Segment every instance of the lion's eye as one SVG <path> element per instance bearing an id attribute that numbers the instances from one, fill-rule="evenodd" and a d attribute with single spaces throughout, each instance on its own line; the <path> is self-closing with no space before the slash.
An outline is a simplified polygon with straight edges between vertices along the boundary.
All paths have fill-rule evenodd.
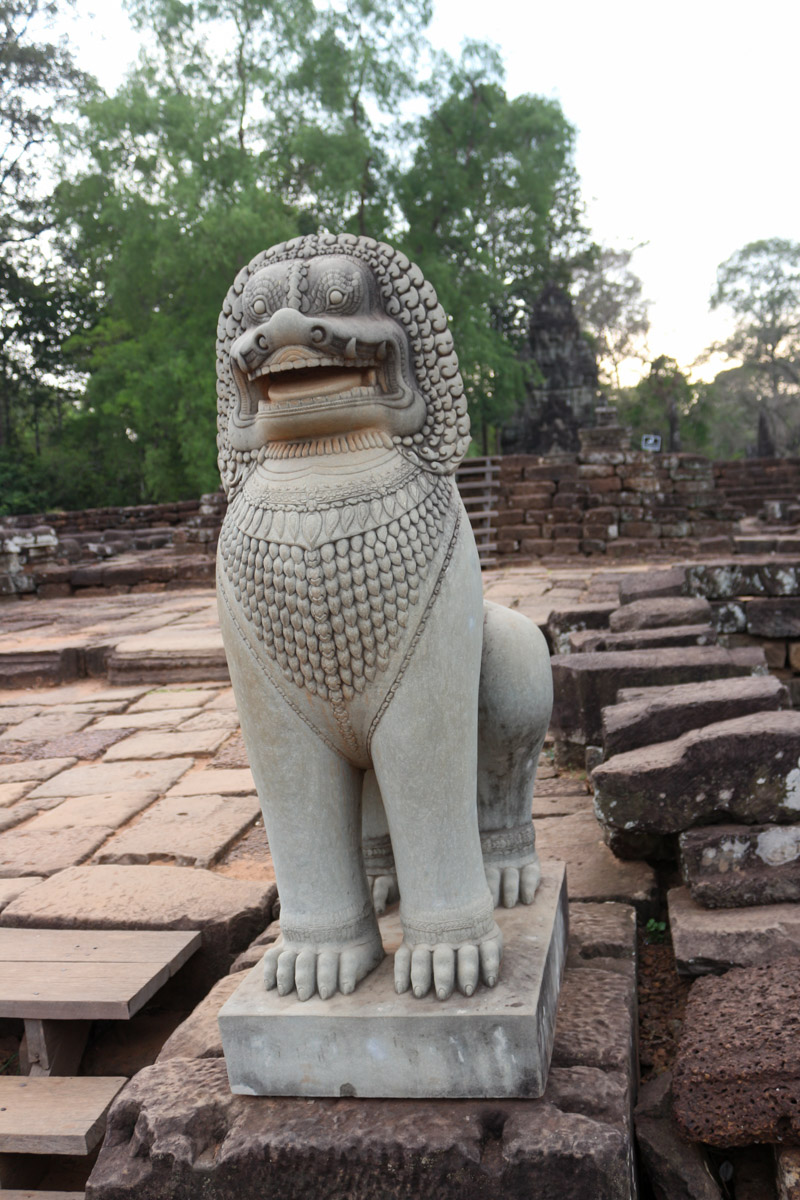
<path id="1" fill-rule="evenodd" d="M 266 305 L 264 300 L 259 298 L 254 301 L 253 306 L 253 310 L 256 314 L 261 315 L 266 314 Z"/>
<path id="2" fill-rule="evenodd" d="M 328 294 L 328 303 L 333 306 L 338 306 L 344 301 L 344 293 L 339 288 L 332 288 Z"/>

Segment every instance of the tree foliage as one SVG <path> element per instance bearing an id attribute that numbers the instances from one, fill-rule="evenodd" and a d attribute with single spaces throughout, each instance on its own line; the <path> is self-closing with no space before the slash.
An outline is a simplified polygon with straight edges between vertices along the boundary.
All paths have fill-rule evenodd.
<path id="1" fill-rule="evenodd" d="M 711 308 L 724 307 L 731 312 L 734 322 L 733 331 L 727 340 L 711 349 L 719 350 L 741 365 L 733 382 L 729 377 L 720 383 L 719 393 L 730 395 L 732 386 L 740 397 L 749 396 L 752 427 L 751 443 L 759 455 L 795 453 L 800 449 L 800 274 L 800 244 L 779 237 L 750 243 L 735 253 L 718 268 L 716 289 L 711 299 Z"/>
<path id="2" fill-rule="evenodd" d="M 8 328 L 30 369 L 30 402 L 39 406 L 24 449 L 37 459 L 28 473 L 31 493 L 65 505 L 189 496 L 216 486 L 213 338 L 219 304 L 235 271 L 266 245 L 317 229 L 366 233 L 402 244 L 433 281 L 454 324 L 473 415 L 485 438 L 523 396 L 526 370 L 518 356 L 531 300 L 549 278 L 565 284 L 586 241 L 572 156 L 574 132 L 556 102 L 532 96 L 506 97 L 498 57 L 485 46 L 470 45 L 459 63 L 440 58 L 429 76 L 422 67 L 433 60 L 422 33 L 430 17 L 430 0 L 336 0 L 327 8 L 307 0 L 129 0 L 128 11 L 144 42 L 138 63 L 112 96 L 84 83 L 60 129 L 59 180 L 37 218 L 47 224 L 51 277 L 26 277 L 47 295 L 16 288 Z M 66 73 L 49 100 L 63 108 L 79 81 L 68 74 L 69 61 L 50 55 Z M 57 0 L 5 0 L 10 5 L 56 8 Z M 24 488 L 7 466 L 7 493 L 20 496 Z M 422 116 L 409 121 L 404 105 L 411 101 Z M 43 463 L 51 485 L 39 488 Z"/>
<path id="3" fill-rule="evenodd" d="M 646 360 L 645 340 L 649 329 L 648 302 L 644 299 L 642 281 L 630 268 L 635 249 L 616 249 L 606 246 L 593 246 L 574 272 L 573 295 L 576 307 L 597 356 L 602 379 L 605 383 L 620 387 L 620 367 L 625 360 L 633 358 Z"/>
<path id="4" fill-rule="evenodd" d="M 637 446 L 644 434 L 657 434 L 661 436 L 663 450 L 671 452 L 686 451 L 709 454 L 713 416 L 708 388 L 702 384 L 693 384 L 672 356 L 660 355 L 650 362 L 648 372 L 635 387 L 618 391 L 616 400 L 621 420 L 631 427 Z"/>

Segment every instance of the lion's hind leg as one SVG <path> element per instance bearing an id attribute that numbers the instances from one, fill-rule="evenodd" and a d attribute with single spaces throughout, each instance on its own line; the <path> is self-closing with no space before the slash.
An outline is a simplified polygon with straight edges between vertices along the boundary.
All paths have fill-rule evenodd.
<path id="1" fill-rule="evenodd" d="M 477 790 L 478 818 L 486 877 L 496 905 L 532 904 L 540 877 L 531 812 L 533 790 L 539 755 L 546 735 L 552 708 L 552 680 L 548 647 L 536 623 L 518 613 L 487 601 L 484 605 L 484 634 L 480 680 Z"/>

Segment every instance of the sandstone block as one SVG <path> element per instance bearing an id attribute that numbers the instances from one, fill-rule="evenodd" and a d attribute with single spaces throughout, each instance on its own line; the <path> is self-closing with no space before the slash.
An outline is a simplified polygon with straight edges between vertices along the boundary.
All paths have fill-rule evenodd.
<path id="1" fill-rule="evenodd" d="M 35 876 L 20 876 L 15 878 L 8 878 L 0 879 L 0 912 L 9 904 L 28 888 L 42 882 L 42 878 Z"/>
<path id="2" fill-rule="evenodd" d="M 73 867 L 63 871 L 19 896 L 0 913 L 1 925 L 48 928 L 195 929 L 203 930 L 203 947 L 185 967 L 193 986 L 207 988 L 228 970 L 234 958 L 270 920 L 277 890 L 272 886 L 222 877 L 206 870 L 165 866 L 134 866 L 92 865 Z"/>
<path id="3" fill-rule="evenodd" d="M 644 599 L 687 595 L 686 578 L 686 567 L 673 567 L 662 570 L 650 570 L 642 572 L 631 573 L 621 580 L 619 587 L 619 596 L 620 604 L 625 605 Z"/>
<path id="4" fill-rule="evenodd" d="M 105 754 L 104 761 L 110 763 L 134 759 L 139 760 L 170 759 L 177 755 L 212 755 L 227 737 L 227 730 L 209 730 L 189 732 L 177 732 L 173 730 L 168 732 L 155 732 L 149 731 L 136 733 L 115 744 Z"/>
<path id="5" fill-rule="evenodd" d="M 574 631 L 603 629 L 607 625 L 609 617 L 615 606 L 604 602 L 596 602 L 555 609 L 549 614 L 545 628 L 545 634 L 553 652 L 559 654 L 567 652 L 570 634 Z"/>
<path id="6" fill-rule="evenodd" d="M 10 742 L 40 742 L 49 741 L 56 737 L 75 732 L 82 729 L 92 721 L 93 717 L 92 713 L 83 713 L 79 711 L 64 711 L 53 710 L 14 725 L 0 736 L 0 751 Z"/>
<path id="7" fill-rule="evenodd" d="M 745 560 L 722 565 L 702 564 L 691 565 L 685 569 L 690 594 L 705 596 L 710 599 L 724 599 L 740 596 L 795 596 L 800 594 L 800 565 L 795 563 L 754 561 L 749 562 Z"/>
<path id="8" fill-rule="evenodd" d="M 255 792 L 255 785 L 249 768 L 211 768 L 197 770 L 186 775 L 169 791 L 168 796 L 190 796 L 216 794 L 237 795 L 246 795 Z"/>
<path id="9" fill-rule="evenodd" d="M 126 710 L 130 713 L 161 712 L 169 709 L 202 708 L 209 702 L 217 699 L 221 693 L 214 690 L 188 687 L 180 688 L 160 688 L 148 691 Z"/>
<path id="10" fill-rule="evenodd" d="M 633 905 L 642 913 L 648 913 L 655 900 L 656 892 L 655 875 L 651 867 L 644 863 L 619 861 L 604 843 L 601 830 L 592 812 L 586 811 L 563 817 L 539 819 L 536 823 L 536 845 L 540 860 L 559 859 L 567 863 L 568 892 L 572 900 L 593 901 L 616 901 Z"/>
<path id="11" fill-rule="evenodd" d="M 772 675 L 681 684 L 670 687 L 650 687 L 620 690 L 617 703 L 602 710 L 602 738 L 606 758 L 658 742 L 673 740 L 694 729 L 751 713 L 777 710 L 790 707 L 787 689 Z"/>
<path id="12" fill-rule="evenodd" d="M 454 1193 L 462 1200 L 484 1200 L 488 1193 L 501 1200 L 523 1195 L 558 1196 L 560 1200 L 633 1200 L 632 1150 L 623 1085 L 612 1074 L 587 1068 L 553 1069 L 545 1097 L 532 1101 L 429 1101 L 303 1100 L 231 1095 L 223 1061 L 216 1059 L 191 1061 L 174 1059 L 146 1068 L 127 1086 L 110 1110 L 106 1138 L 88 1186 L 86 1200 L 162 1200 L 166 1196 L 194 1195 L 202 1186 L 218 1200 L 282 1200 L 292 1196 L 358 1196 L 360 1200 L 432 1200 Z"/>
<path id="13" fill-rule="evenodd" d="M 701 646 L 712 645 L 717 642 L 717 631 L 710 624 L 675 626 L 619 632 L 588 631 L 571 634 L 569 640 L 571 653 L 590 653 L 598 651 L 615 651 L 653 649 L 680 646 Z"/>
<path id="14" fill-rule="evenodd" d="M 746 604 L 747 627 L 748 632 L 754 635 L 770 638 L 800 638 L 800 597 L 788 596 L 777 599 L 752 599 Z"/>
<path id="15" fill-rule="evenodd" d="M 662 836 L 722 820 L 747 824 L 795 820 L 800 812 L 800 712 L 787 711 L 756 713 L 694 730 L 678 738 L 613 756 L 594 770 L 595 812 L 608 834 L 642 834 Z"/>
<path id="16" fill-rule="evenodd" d="M 576 655 L 558 655 L 551 660 L 555 698 L 551 727 L 556 740 L 584 747 L 588 744 L 599 744 L 602 736 L 601 709 L 615 702 L 618 689 L 657 684 L 662 686 L 767 673 L 763 653 L 755 648 L 727 649 L 711 646 L 588 653 Z"/>
<path id="17" fill-rule="evenodd" d="M 71 827 L 60 829 L 34 829 L 31 824 L 4 831 L 0 844 L 0 877 L 13 877 L 23 875 L 49 876 L 81 862 L 94 852 L 112 832 L 111 828 L 101 826 Z"/>
<path id="18" fill-rule="evenodd" d="M 611 614 L 609 618 L 610 629 L 614 632 L 659 628 L 664 626 L 706 624 L 711 621 L 711 607 L 708 601 L 701 597 L 667 596 L 637 600 L 624 605 Z"/>
<path id="19" fill-rule="evenodd" d="M 260 814 L 259 804 L 256 795 L 242 797 L 217 795 L 205 796 L 171 797 L 160 800 L 132 826 L 113 836 L 96 857 L 99 862 L 120 864 L 158 862 L 170 862 L 180 866 L 208 867 L 218 859 L 245 831 Z"/>
<path id="20" fill-rule="evenodd" d="M 182 721 L 188 720 L 202 711 L 199 707 L 169 708 L 161 710 L 134 712 L 105 716 L 96 722 L 94 728 L 100 730 L 111 730 L 124 728 L 132 732 L 138 730 L 167 728 L 172 729 Z"/>
<path id="21" fill-rule="evenodd" d="M 553 1066 L 567 1067 L 586 1066 L 619 1072 L 632 1084 L 635 1059 L 635 984 L 633 975 L 587 966 L 566 970 L 560 996 L 553 1056 Z"/>
<path id="22" fill-rule="evenodd" d="M 33 800 L 50 797 L 70 797 L 121 791 L 164 791 L 172 786 L 193 764 L 193 758 L 174 758 L 161 761 L 130 761 L 110 763 L 102 762 L 76 766 L 53 777 L 38 785 L 28 797 Z M 214 788 L 204 788 L 204 792 L 212 792 Z"/>
<path id="23" fill-rule="evenodd" d="M 677 888 L 668 893 L 670 926 L 678 970 L 683 974 L 698 975 L 727 970 L 730 966 L 753 966 L 771 962 L 778 958 L 793 955 L 800 956 L 800 907 L 796 903 L 772 904 L 742 908 L 709 910 L 693 901 L 688 888 Z"/>
<path id="24" fill-rule="evenodd" d="M 23 797 L 34 785 L 30 782 L 22 782 L 16 782 L 0 783 L 0 808 L 6 807 L 10 806 Z"/>
<path id="25" fill-rule="evenodd" d="M 153 802 L 157 797 L 157 791 L 136 791 L 132 790 L 72 797 L 56 802 L 55 806 L 36 816 L 29 827 L 44 830 L 58 830 L 73 827 L 104 826 L 111 830 L 118 828 Z"/>
<path id="26" fill-rule="evenodd" d="M 800 824 L 771 825 L 718 825 L 690 830 L 680 835 L 679 841 L 682 876 L 695 901 L 708 908 L 726 908 L 800 901 Z"/>
<path id="27" fill-rule="evenodd" d="M 800 1142 L 800 1069 L 796 1052 L 800 1021 L 800 959 L 786 959 L 770 965 L 729 971 L 724 977 L 699 979 L 690 991 L 673 1079 L 674 1109 L 679 1128 L 688 1139 L 725 1147 L 761 1142 Z"/>

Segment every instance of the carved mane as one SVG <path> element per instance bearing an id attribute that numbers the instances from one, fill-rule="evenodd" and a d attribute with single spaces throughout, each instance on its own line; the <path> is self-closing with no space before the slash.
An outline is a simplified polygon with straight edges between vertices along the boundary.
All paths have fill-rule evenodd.
<path id="1" fill-rule="evenodd" d="M 261 452 L 233 450 L 228 435 L 228 424 L 236 393 L 230 360 L 230 346 L 245 329 L 242 295 L 250 277 L 270 263 L 329 255 L 347 255 L 367 265 L 375 275 L 385 311 L 403 328 L 408 338 L 416 385 L 426 401 L 426 417 L 422 429 L 413 435 L 393 438 L 399 453 L 422 469 L 440 476 L 454 473 L 467 450 L 471 438 L 467 404 L 445 312 L 438 301 L 434 288 L 408 258 L 388 245 L 366 237 L 321 234 L 296 238 L 259 253 L 236 277 L 224 301 L 217 332 L 218 460 L 224 490 L 229 496 L 235 493 Z"/>

